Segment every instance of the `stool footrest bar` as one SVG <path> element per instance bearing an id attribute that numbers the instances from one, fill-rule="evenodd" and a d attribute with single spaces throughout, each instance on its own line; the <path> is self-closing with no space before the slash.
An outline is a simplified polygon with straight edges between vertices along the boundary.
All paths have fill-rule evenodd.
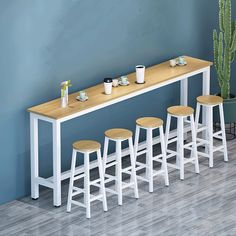
<path id="1" fill-rule="evenodd" d="M 213 148 L 213 152 L 220 151 L 221 151 L 225 148 L 223 147 L 225 146 L 221 145 L 220 146 Z"/>
<path id="2" fill-rule="evenodd" d="M 79 206 L 86 208 L 85 204 L 79 202 L 74 200 L 71 200 L 71 203 L 76 205 Z"/>
<path id="3" fill-rule="evenodd" d="M 96 201 L 97 200 L 102 201 L 102 199 L 103 195 L 101 194 L 100 194 L 96 196 L 95 195 L 91 195 L 90 203 L 91 202 Z"/>
<path id="4" fill-rule="evenodd" d="M 213 137 L 215 137 L 223 133 L 221 129 L 220 131 L 215 132 L 213 135 Z"/>
<path id="5" fill-rule="evenodd" d="M 153 161 L 157 161 L 164 156 L 162 155 L 164 154 L 159 154 L 159 155 L 153 157 Z"/>
<path id="6" fill-rule="evenodd" d="M 128 183 L 124 183 L 123 181 L 122 185 L 122 189 L 128 188 L 129 187 L 133 187 L 134 186 L 134 182 Z"/>
<path id="7" fill-rule="evenodd" d="M 147 164 L 136 161 L 136 165 L 143 167 L 141 168 L 146 168 L 147 166 Z"/>
<path id="8" fill-rule="evenodd" d="M 209 154 L 202 152 L 198 151 L 198 156 L 201 156 L 209 158 Z"/>
<path id="9" fill-rule="evenodd" d="M 138 171 L 146 168 L 147 167 L 139 166 L 138 167 L 137 166 L 135 170 Z"/>
<path id="10" fill-rule="evenodd" d="M 75 190 L 75 191 L 84 193 L 85 192 L 84 189 L 73 186 L 73 190 Z"/>
<path id="11" fill-rule="evenodd" d="M 90 181 L 89 185 L 93 185 L 98 183 L 102 180 L 99 179 L 97 179 L 93 181 Z"/>
<path id="12" fill-rule="evenodd" d="M 184 145 L 183 144 L 183 148 L 188 149 L 192 149 L 192 147 L 191 147 L 193 144 L 193 142 L 190 142 L 188 143 Z"/>
<path id="13" fill-rule="evenodd" d="M 167 143 L 168 145 L 174 142 L 177 142 L 177 138 L 173 138 L 169 140 L 168 141 Z"/>
<path id="14" fill-rule="evenodd" d="M 111 162 L 107 164 L 106 163 L 106 168 L 108 168 L 117 164 L 117 162 L 115 161 L 113 161 Z"/>
<path id="15" fill-rule="evenodd" d="M 109 188 L 105 188 L 106 191 L 113 194 L 118 194 L 117 191 L 114 190 Z"/>
<path id="16" fill-rule="evenodd" d="M 144 177 L 137 175 L 137 179 L 142 181 L 149 182 L 149 180 L 148 180 Z"/>
<path id="17" fill-rule="evenodd" d="M 137 152 L 136 156 L 139 156 L 144 154 L 148 152 L 147 151 L 145 148 L 144 150 L 140 151 Z"/>
<path id="18" fill-rule="evenodd" d="M 123 169 L 122 168 L 122 173 L 124 173 L 129 174 L 132 168 L 131 166 Z"/>
<path id="19" fill-rule="evenodd" d="M 105 179 L 104 183 L 108 183 L 112 181 L 115 181 L 116 179 L 116 177 L 108 174 L 105 174 L 105 178 L 108 178 L 106 179 Z"/>
<path id="20" fill-rule="evenodd" d="M 82 174 L 78 175 L 74 177 L 74 181 L 77 180 L 78 180 L 85 177 L 85 174 Z"/>
<path id="21" fill-rule="evenodd" d="M 153 172 L 153 177 L 159 175 L 163 175 L 164 171 L 165 170 L 160 170 L 158 171 L 153 171 L 154 173 Z"/>

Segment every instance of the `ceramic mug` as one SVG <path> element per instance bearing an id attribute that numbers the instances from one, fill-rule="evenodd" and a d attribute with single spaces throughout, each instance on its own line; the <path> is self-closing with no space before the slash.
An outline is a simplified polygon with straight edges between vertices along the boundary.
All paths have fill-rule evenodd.
<path id="1" fill-rule="evenodd" d="M 85 100 L 87 96 L 86 97 L 86 92 L 84 91 L 80 91 L 79 94 L 79 96 L 81 100 Z"/>
<path id="2" fill-rule="evenodd" d="M 178 59 L 178 63 L 182 65 L 185 64 L 185 58 L 182 56 L 181 55 Z"/>
<path id="3" fill-rule="evenodd" d="M 136 68 L 136 82 L 141 84 L 145 82 L 144 78 L 145 74 L 145 66 L 141 65 L 137 65 Z"/>
<path id="4" fill-rule="evenodd" d="M 117 79 L 113 79 L 112 85 L 114 86 L 112 87 L 117 87 L 119 84 L 119 80 Z"/>
<path id="5" fill-rule="evenodd" d="M 129 79 L 125 76 L 121 76 L 120 80 L 122 84 L 127 84 L 128 80 Z"/>
<path id="6" fill-rule="evenodd" d="M 171 67 L 175 67 L 176 65 L 176 59 L 172 59 L 168 62 L 170 62 L 170 65 Z"/>
<path id="7" fill-rule="evenodd" d="M 112 92 L 112 80 L 113 82 L 112 78 L 105 78 L 104 81 L 104 91 L 106 95 L 110 95 Z"/>

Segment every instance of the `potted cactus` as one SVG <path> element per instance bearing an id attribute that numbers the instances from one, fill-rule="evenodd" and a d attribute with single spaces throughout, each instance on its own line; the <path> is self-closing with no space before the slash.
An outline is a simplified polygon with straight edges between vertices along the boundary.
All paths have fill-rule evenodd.
<path id="1" fill-rule="evenodd" d="M 234 60 L 236 48 L 236 21 L 232 21 L 231 10 L 231 0 L 219 0 L 219 34 L 216 29 L 213 31 L 214 53 L 214 65 L 217 73 L 220 90 L 219 95 L 224 99 L 224 103 L 225 123 L 236 123 L 236 100 L 235 96 L 231 93 L 230 89 L 231 69 L 231 65 Z"/>

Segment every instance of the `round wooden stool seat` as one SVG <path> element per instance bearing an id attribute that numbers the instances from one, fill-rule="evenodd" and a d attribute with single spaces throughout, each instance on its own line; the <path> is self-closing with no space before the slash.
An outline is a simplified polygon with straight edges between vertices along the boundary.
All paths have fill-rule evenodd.
<path id="1" fill-rule="evenodd" d="M 203 95 L 205 96 L 201 96 L 197 97 L 197 102 L 202 103 L 200 104 L 211 105 L 218 105 L 222 103 L 223 101 L 223 99 L 221 97 L 213 95 Z"/>
<path id="2" fill-rule="evenodd" d="M 136 120 L 136 124 L 141 127 L 148 128 L 157 128 L 163 125 L 163 120 L 159 119 L 161 118 L 151 117 L 144 117 L 140 118 Z"/>
<path id="3" fill-rule="evenodd" d="M 128 139 L 132 137 L 132 132 L 129 130 L 120 128 L 116 128 L 114 129 L 110 129 L 106 131 L 105 132 L 105 136 L 111 139 L 116 140 L 123 140 Z"/>
<path id="4" fill-rule="evenodd" d="M 101 147 L 100 143 L 97 142 L 92 140 L 80 140 L 82 141 L 77 141 L 73 143 L 73 148 L 77 150 L 77 151 L 86 152 L 94 152 L 100 149 Z"/>
<path id="5" fill-rule="evenodd" d="M 193 114 L 194 113 L 194 109 L 188 106 L 171 106 L 173 107 L 169 107 L 167 110 L 169 114 L 176 116 L 189 116 Z"/>

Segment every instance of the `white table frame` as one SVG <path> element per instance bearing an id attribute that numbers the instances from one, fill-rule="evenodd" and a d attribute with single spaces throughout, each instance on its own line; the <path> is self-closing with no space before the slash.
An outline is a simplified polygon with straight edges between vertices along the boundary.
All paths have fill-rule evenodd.
<path id="1" fill-rule="evenodd" d="M 66 179 L 70 177 L 70 170 L 62 173 L 61 170 L 61 123 L 65 122 L 83 115 L 100 109 L 111 105 L 148 92 L 179 81 L 181 82 L 180 91 L 180 101 L 181 105 L 188 105 L 188 78 L 198 74 L 202 74 L 203 78 L 202 83 L 202 95 L 208 95 L 210 91 L 210 66 L 205 67 L 205 68 L 188 73 L 182 76 L 180 76 L 152 86 L 136 92 L 131 93 L 127 95 L 85 110 L 76 113 L 59 119 L 55 119 L 49 118 L 45 116 L 40 115 L 30 112 L 30 126 L 31 170 L 31 196 L 33 200 L 39 198 L 39 185 L 45 186 L 49 188 L 53 189 L 53 202 L 54 206 L 61 206 L 61 181 Z M 38 132 L 38 121 L 41 120 L 46 121 L 52 123 L 53 141 L 53 176 L 49 178 L 43 178 L 39 176 L 39 155 Z M 78 174 L 83 172 L 83 166 L 78 166 L 75 173 Z M 97 167 L 97 162 L 96 160 L 91 163 L 90 167 L 91 169 Z M 207 112 L 203 111 L 203 123 L 206 123 L 206 113 Z M 109 156 L 109 160 L 114 160 L 115 156 L 114 153 Z M 122 155 L 128 155 L 128 151 L 122 151 Z M 159 142 L 158 138 L 154 139 L 154 144 Z M 140 145 L 140 148 L 144 147 L 145 143 Z"/>

